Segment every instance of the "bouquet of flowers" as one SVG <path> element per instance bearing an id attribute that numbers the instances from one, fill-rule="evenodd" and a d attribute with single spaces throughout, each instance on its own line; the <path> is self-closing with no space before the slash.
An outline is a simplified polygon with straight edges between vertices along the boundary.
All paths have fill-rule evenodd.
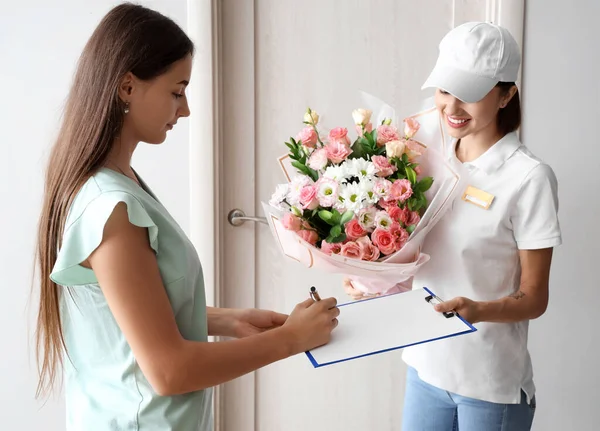
<path id="1" fill-rule="evenodd" d="M 327 254 L 338 254 L 351 258 L 370 261 L 384 261 L 386 257 L 402 249 L 417 226 L 427 206 L 426 192 L 430 189 L 434 180 L 431 176 L 423 177 L 417 160 L 425 152 L 425 146 L 412 139 L 419 129 L 419 122 L 413 118 L 406 119 L 402 135 L 390 119 L 386 119 L 374 130 L 370 120 L 372 112 L 363 108 L 352 112 L 358 136 L 352 145 L 346 128 L 338 127 L 331 130 L 323 143 L 317 128 L 319 117 L 317 113 L 309 108 L 305 115 L 304 122 L 306 126 L 298 135 L 296 139 L 292 138 L 286 144 L 290 151 L 289 156 L 298 172 L 291 182 L 279 185 L 270 201 L 271 205 L 286 212 L 281 223 L 285 228 L 294 232 L 307 242 Z"/>
<path id="2" fill-rule="evenodd" d="M 285 255 L 306 265 L 351 277 L 353 287 L 368 296 L 391 293 L 397 289 L 398 284 L 410 279 L 430 257 L 420 251 L 425 235 L 444 212 L 460 188 L 460 176 L 445 160 L 441 153 L 431 148 L 422 141 L 443 141 L 437 112 L 431 109 L 402 120 L 402 127 L 389 106 L 371 97 L 378 110 L 376 127 L 372 126 L 373 109 L 357 109 L 352 112 L 356 137 L 351 142 L 347 127 L 336 127 L 327 132 L 320 132 L 319 113 L 309 108 L 303 118 L 304 128 L 286 143 L 289 153 L 279 159 L 288 181 L 278 185 L 269 202 L 263 204 L 272 232 Z"/>

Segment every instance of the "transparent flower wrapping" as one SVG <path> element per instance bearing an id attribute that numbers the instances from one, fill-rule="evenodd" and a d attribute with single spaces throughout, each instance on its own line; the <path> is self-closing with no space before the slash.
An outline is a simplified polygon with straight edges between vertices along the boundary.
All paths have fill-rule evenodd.
<path id="1" fill-rule="evenodd" d="M 417 120 L 420 126 L 413 138 L 427 149 L 418 159 L 422 177 L 432 177 L 434 181 L 430 188 L 424 193 L 427 200 L 427 207 L 407 240 L 400 249 L 375 261 L 362 260 L 337 254 L 328 254 L 300 237 L 296 232 L 286 229 L 282 223 L 286 210 L 263 201 L 263 208 L 272 233 L 284 255 L 300 263 L 308 268 L 314 268 L 333 273 L 343 274 L 351 279 L 353 287 L 368 296 L 390 293 L 401 283 L 411 279 L 429 260 L 429 256 L 420 251 L 427 234 L 447 211 L 456 197 L 466 186 L 464 177 L 446 161 L 446 155 L 442 153 L 446 136 L 442 121 L 431 100 L 424 102 L 424 109 L 409 117 Z M 361 93 L 364 107 L 372 111 L 376 124 L 382 124 L 387 118 L 397 122 L 396 112 L 391 106 L 366 93 Z M 289 183 L 299 171 L 292 165 L 293 161 L 287 153 L 278 159 L 286 179 Z"/>

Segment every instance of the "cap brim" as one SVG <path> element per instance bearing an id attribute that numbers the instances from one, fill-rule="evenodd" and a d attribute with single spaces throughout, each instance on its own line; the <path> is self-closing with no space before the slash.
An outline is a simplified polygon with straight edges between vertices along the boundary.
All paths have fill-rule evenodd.
<path id="1" fill-rule="evenodd" d="M 422 87 L 422 89 L 431 88 L 439 88 L 451 94 L 455 97 L 466 103 L 474 103 L 479 101 L 485 97 L 494 87 L 498 81 L 466 72 L 458 69 L 445 67 L 439 67 L 437 64 L 430 76 Z"/>

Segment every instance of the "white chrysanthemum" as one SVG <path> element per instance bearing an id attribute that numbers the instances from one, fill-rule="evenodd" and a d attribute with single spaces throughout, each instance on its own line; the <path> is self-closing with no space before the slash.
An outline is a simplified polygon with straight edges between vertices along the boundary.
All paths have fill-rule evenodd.
<path id="1" fill-rule="evenodd" d="M 270 205 L 282 210 L 286 208 L 282 204 L 286 199 L 289 192 L 290 186 L 287 182 L 284 184 L 278 184 L 269 202 Z"/>
<path id="2" fill-rule="evenodd" d="M 327 167 L 323 175 L 323 177 L 331 179 L 339 182 L 343 182 L 347 177 L 347 172 L 344 164 L 340 165 L 334 165 Z"/>
<path id="3" fill-rule="evenodd" d="M 378 202 L 379 198 L 374 191 L 374 181 L 368 178 L 364 178 L 360 181 L 359 186 L 365 197 L 366 202 L 369 204 L 374 204 Z"/>
<path id="4" fill-rule="evenodd" d="M 305 175 L 297 174 L 292 180 L 290 184 L 288 193 L 287 198 L 289 204 L 293 206 L 298 206 L 300 201 L 300 193 L 303 187 L 310 185 L 314 183 L 312 179 Z"/>
<path id="5" fill-rule="evenodd" d="M 360 178 L 370 178 L 374 177 L 378 170 L 372 162 L 362 158 L 357 158 L 345 161 L 345 167 L 347 171 L 347 176 L 354 176 Z"/>
<path id="6" fill-rule="evenodd" d="M 364 207 L 364 201 L 366 196 L 360 185 L 356 183 L 346 185 L 342 186 L 340 192 L 340 196 L 343 200 L 343 205 L 345 209 L 357 213 Z"/>

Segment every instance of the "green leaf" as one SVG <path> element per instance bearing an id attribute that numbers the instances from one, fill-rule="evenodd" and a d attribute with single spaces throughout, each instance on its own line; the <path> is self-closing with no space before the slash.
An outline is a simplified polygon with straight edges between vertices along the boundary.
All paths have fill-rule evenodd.
<path id="1" fill-rule="evenodd" d="M 333 216 L 333 215 L 330 211 L 324 210 L 320 210 L 318 213 L 319 217 L 326 222 L 330 224 L 331 224 L 331 220 Z"/>
<path id="2" fill-rule="evenodd" d="M 292 166 L 296 167 L 297 169 L 306 174 L 308 174 L 307 172 L 307 168 L 305 165 L 298 161 L 293 161 L 292 164 Z"/>
<path id="3" fill-rule="evenodd" d="M 424 177 L 419 183 L 419 189 L 421 192 L 425 192 L 429 190 L 431 187 L 434 181 L 432 177 Z"/>
<path id="4" fill-rule="evenodd" d="M 424 208 L 427 206 L 427 199 L 425 195 L 423 194 L 421 194 L 420 199 L 420 204 L 421 204 L 419 209 Z"/>
<path id="5" fill-rule="evenodd" d="M 332 221 L 336 224 L 340 224 L 341 220 L 341 215 L 339 211 L 335 209 L 333 209 L 332 214 L 333 214 Z"/>
<path id="6" fill-rule="evenodd" d="M 340 222 L 340 224 L 344 225 L 352 219 L 354 214 L 352 211 L 346 211 L 342 216 Z"/>
<path id="7" fill-rule="evenodd" d="M 408 226 L 406 229 L 406 231 L 410 234 L 412 234 L 414 231 L 416 227 L 416 225 L 415 224 Z"/>
<path id="8" fill-rule="evenodd" d="M 407 201 L 407 206 L 410 211 L 413 211 L 414 209 L 414 201 L 412 198 Z"/>
<path id="9" fill-rule="evenodd" d="M 417 176 L 414 170 L 411 168 L 407 166 L 406 168 L 406 172 L 407 178 L 411 183 L 411 184 L 415 184 L 417 180 Z"/>
<path id="10" fill-rule="evenodd" d="M 325 240 L 326 242 L 331 243 L 338 243 L 342 242 L 346 240 L 346 236 L 343 232 L 342 234 L 336 237 L 328 236 Z"/>
<path id="11" fill-rule="evenodd" d="M 334 238 L 336 238 L 341 235 L 342 231 L 342 229 L 341 225 L 336 225 L 332 227 L 330 231 L 330 236 Z"/>
<path id="12" fill-rule="evenodd" d="M 402 156 L 402 160 L 405 165 L 409 163 L 409 159 L 407 154 L 405 152 Z"/>
<path id="13" fill-rule="evenodd" d="M 351 157 L 352 158 L 366 158 L 367 154 L 366 150 L 363 143 L 367 141 L 362 138 L 358 138 L 352 146 L 352 150 L 353 150 Z"/>
<path id="14" fill-rule="evenodd" d="M 335 238 L 334 239 L 335 242 L 337 243 L 345 241 L 347 237 L 345 233 L 343 233 L 341 234 Z"/>

